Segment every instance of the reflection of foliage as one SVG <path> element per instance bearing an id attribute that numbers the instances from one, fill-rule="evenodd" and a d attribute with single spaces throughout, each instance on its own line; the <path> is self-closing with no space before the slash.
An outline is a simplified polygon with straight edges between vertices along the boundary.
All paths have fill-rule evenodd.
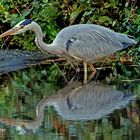
<path id="1" fill-rule="evenodd" d="M 55 67 L 53 66 L 47 69 L 49 70 L 47 71 L 44 69 L 38 70 L 40 69 L 32 69 L 32 68 L 27 71 L 20 72 L 16 73 L 13 73 L 12 77 L 8 83 L 6 80 L 6 85 L 2 87 L 1 85 L 0 98 L 0 109 L 1 115 L 9 114 L 11 117 L 13 114 L 13 112 L 16 113 L 20 112 L 20 113 L 25 111 L 24 104 L 30 110 L 28 113 L 29 116 L 31 116 L 35 115 L 35 111 L 33 110 L 36 106 L 37 103 L 44 97 L 46 97 L 50 95 L 50 94 L 54 94 L 58 88 L 56 80 L 58 76 L 60 76 L 58 69 Z M 5 107 L 6 105 L 6 109 Z M 14 107 L 14 111 L 13 110 Z M 1 110 L 2 108 L 2 112 Z"/>
<path id="2" fill-rule="evenodd" d="M 54 87 L 56 87 L 57 77 L 60 76 L 59 72 L 57 68 L 53 66 L 49 67 L 47 72 L 45 69 L 39 70 L 30 68 L 29 71 L 25 71 L 16 73 L 13 74 L 12 83 L 12 85 L 16 87 L 16 89 L 23 91 L 29 94 L 30 95 L 35 94 L 46 93 L 44 94 L 48 95 L 52 92 L 54 92 L 56 88 Z M 43 88 L 40 88 L 41 87 Z"/>

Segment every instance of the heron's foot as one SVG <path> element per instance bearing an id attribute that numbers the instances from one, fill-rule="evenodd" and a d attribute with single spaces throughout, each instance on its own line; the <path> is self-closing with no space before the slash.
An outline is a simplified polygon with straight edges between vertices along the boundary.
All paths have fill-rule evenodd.
<path id="1" fill-rule="evenodd" d="M 84 79 L 83 84 L 87 84 L 88 82 L 88 80 L 86 79 Z"/>
<path id="2" fill-rule="evenodd" d="M 76 73 L 78 73 L 79 75 L 80 69 L 78 66 L 76 69 Z"/>
<path id="3" fill-rule="evenodd" d="M 84 79 L 83 84 L 84 84 L 88 83 L 87 76 L 87 62 L 83 62 L 84 70 Z"/>
<path id="4" fill-rule="evenodd" d="M 90 82 L 93 78 L 96 72 L 96 70 L 93 65 L 94 64 L 89 64 L 90 69 L 91 73 L 89 77 L 88 82 Z"/>
<path id="5" fill-rule="evenodd" d="M 78 80 L 80 69 L 81 68 L 77 67 L 75 69 L 76 74 L 75 72 L 75 77 L 74 75 L 70 81 L 70 83 L 73 82 L 78 82 Z"/>

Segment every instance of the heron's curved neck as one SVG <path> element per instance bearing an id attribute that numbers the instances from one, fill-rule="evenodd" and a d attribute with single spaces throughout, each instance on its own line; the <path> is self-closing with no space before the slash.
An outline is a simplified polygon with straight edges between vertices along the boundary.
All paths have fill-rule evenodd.
<path id="1" fill-rule="evenodd" d="M 51 44 L 45 44 L 43 40 L 43 35 L 41 27 L 36 23 L 34 23 L 34 28 L 32 29 L 35 33 L 36 37 L 35 42 L 38 47 L 43 51 L 53 54 L 54 50 L 53 52 L 54 46 Z"/>

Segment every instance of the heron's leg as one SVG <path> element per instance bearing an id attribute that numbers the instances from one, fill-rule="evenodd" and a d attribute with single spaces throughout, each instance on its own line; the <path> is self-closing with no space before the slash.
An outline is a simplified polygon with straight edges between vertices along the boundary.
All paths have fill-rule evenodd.
<path id="1" fill-rule="evenodd" d="M 92 79 L 94 76 L 96 72 L 96 70 L 93 65 L 94 64 L 89 64 L 90 69 L 91 73 L 90 78 L 89 76 L 89 81 L 92 80 Z"/>
<path id="2" fill-rule="evenodd" d="M 87 62 L 83 62 L 84 70 L 84 84 L 88 83 L 87 82 Z"/>
<path id="3" fill-rule="evenodd" d="M 79 76 L 80 69 L 78 66 L 76 69 L 77 80 Z"/>
<path id="4" fill-rule="evenodd" d="M 72 80 L 74 83 L 74 81 L 77 82 L 78 80 L 80 69 L 81 68 L 77 67 L 75 69 L 74 67 L 76 74 L 75 72 L 75 76 L 71 78 L 73 79 L 70 80 L 70 84 Z"/>

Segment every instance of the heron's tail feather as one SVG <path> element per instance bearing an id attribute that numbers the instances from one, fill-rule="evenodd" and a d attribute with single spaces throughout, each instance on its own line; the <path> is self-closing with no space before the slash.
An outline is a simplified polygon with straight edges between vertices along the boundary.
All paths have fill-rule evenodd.
<path id="1" fill-rule="evenodd" d="M 121 49 L 124 49 L 130 46 L 135 45 L 137 44 L 137 40 L 136 42 L 135 37 L 132 36 L 119 33 L 118 32 L 118 37 L 121 42 L 122 42 L 123 48 Z"/>
<path id="2" fill-rule="evenodd" d="M 135 44 L 126 43 L 122 43 L 123 47 L 122 49 L 125 49 L 129 47 L 130 46 L 134 45 Z"/>

